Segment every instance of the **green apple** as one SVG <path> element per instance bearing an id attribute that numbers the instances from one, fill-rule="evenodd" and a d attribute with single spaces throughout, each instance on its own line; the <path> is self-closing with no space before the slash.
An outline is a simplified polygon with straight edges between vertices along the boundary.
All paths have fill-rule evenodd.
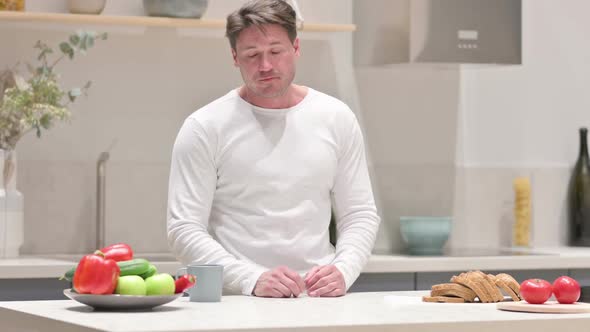
<path id="1" fill-rule="evenodd" d="M 126 276 L 122 276 L 118 277 L 117 285 L 114 293 L 125 295 L 146 295 L 146 282 L 140 276 L 134 275 L 128 275 Z"/>
<path id="2" fill-rule="evenodd" d="M 175 282 L 173 278 L 170 274 L 165 273 L 161 273 L 152 276 L 145 279 L 146 289 L 146 295 L 173 295 L 175 291 Z"/>

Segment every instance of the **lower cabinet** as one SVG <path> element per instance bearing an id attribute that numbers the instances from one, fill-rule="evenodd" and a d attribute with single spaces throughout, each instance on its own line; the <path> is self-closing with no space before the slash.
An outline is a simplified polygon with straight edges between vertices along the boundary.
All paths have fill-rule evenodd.
<path id="1" fill-rule="evenodd" d="M 68 299 L 63 293 L 63 290 L 71 287 L 70 282 L 63 280 L 59 280 L 56 278 L 40 278 L 38 279 L 0 279 L 0 301 L 17 301 L 40 300 L 57 300 Z"/>
<path id="2" fill-rule="evenodd" d="M 453 275 L 457 275 L 463 271 L 450 271 L 444 272 L 390 273 L 362 273 L 350 288 L 349 292 L 408 291 L 413 290 L 429 290 L 432 285 L 449 282 Z M 63 294 L 63 290 L 72 286 L 69 282 L 52 278 L 44 279 L 0 279 L 0 301 L 56 300 L 68 299 Z M 503 272 L 512 275 L 519 283 L 530 278 L 540 278 L 553 282 L 558 276 L 568 275 L 579 281 L 582 286 L 590 286 L 590 269 L 553 269 L 549 270 L 505 270 L 499 271 L 487 270 L 483 272 L 494 274 Z"/>
<path id="3" fill-rule="evenodd" d="M 590 269 L 574 269 L 570 270 L 570 277 L 575 279 L 579 282 L 581 286 L 590 286 Z"/>
<path id="4" fill-rule="evenodd" d="M 443 272 L 428 272 L 406 273 L 367 273 L 361 274 L 354 284 L 349 288 L 349 292 L 386 291 L 430 290 L 432 285 L 444 283 L 448 283 L 453 275 L 457 275 L 465 271 L 447 271 Z M 560 269 L 552 269 L 550 270 L 484 270 L 484 272 L 490 274 L 507 273 L 511 275 L 520 283 L 526 279 L 535 278 L 539 278 L 544 279 L 552 283 L 557 277 L 564 275 L 568 275 L 578 280 L 582 286 L 586 285 L 590 285 L 590 269 L 580 269 L 576 270 Z"/>
<path id="5" fill-rule="evenodd" d="M 354 284 L 350 287 L 349 292 L 367 292 L 390 291 L 401 291 L 414 290 L 415 280 L 415 273 L 363 273 L 357 279 Z"/>

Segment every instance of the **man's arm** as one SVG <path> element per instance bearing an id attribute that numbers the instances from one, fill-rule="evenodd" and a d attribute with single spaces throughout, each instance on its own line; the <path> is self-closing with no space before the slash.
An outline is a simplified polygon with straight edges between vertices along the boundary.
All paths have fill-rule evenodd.
<path id="1" fill-rule="evenodd" d="M 335 217 L 337 230 L 336 255 L 333 263 L 343 275 L 347 289 L 353 284 L 366 264 L 373 248 L 380 221 L 375 204 L 366 160 L 364 143 L 361 130 L 357 120 L 353 113 L 349 110 L 347 124 L 343 126 L 341 134 L 341 152 L 339 156 L 337 173 L 332 191 Z"/>
<path id="2" fill-rule="evenodd" d="M 332 189 L 333 207 L 336 220 L 337 231 L 336 254 L 332 264 L 324 266 L 317 266 L 307 273 L 305 281 L 309 296 L 342 296 L 357 278 L 368 260 L 374 244 L 380 221 L 375 205 L 365 155 L 363 137 L 357 121 L 351 110 L 340 114 L 345 117 L 336 122 L 339 135 L 339 153 L 337 170 L 334 185 Z"/>
<path id="3" fill-rule="evenodd" d="M 207 230 L 209 218 L 217 181 L 217 172 L 215 162 L 215 155 L 216 137 L 207 134 L 200 124 L 194 119 L 189 118 L 183 125 L 176 139 L 173 150 L 169 183 L 167 223 L 168 242 L 173 252 L 183 263 L 196 262 L 202 264 L 220 264 L 224 266 L 224 286 L 234 292 L 238 291 L 245 295 L 251 295 L 258 278 L 266 269 L 251 263 L 239 260 L 228 252 L 216 241 L 211 237 Z"/>

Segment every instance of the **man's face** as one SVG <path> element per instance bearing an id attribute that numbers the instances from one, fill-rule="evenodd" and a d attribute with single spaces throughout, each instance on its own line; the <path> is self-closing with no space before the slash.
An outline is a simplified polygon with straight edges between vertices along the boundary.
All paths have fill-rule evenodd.
<path id="1" fill-rule="evenodd" d="M 264 31 L 254 26 L 244 29 L 239 35 L 236 41 L 236 49 L 232 51 L 235 66 L 239 67 L 243 79 L 249 92 L 259 97 L 271 98 L 282 96 L 293 81 L 295 74 L 295 61 L 299 54 L 299 41 L 297 37 L 292 44 L 285 29 L 277 24 L 269 24 L 264 26 Z"/>

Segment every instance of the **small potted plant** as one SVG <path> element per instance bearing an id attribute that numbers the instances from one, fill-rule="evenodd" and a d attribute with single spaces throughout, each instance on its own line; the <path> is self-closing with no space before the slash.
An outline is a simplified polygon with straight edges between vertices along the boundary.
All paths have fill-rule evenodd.
<path id="1" fill-rule="evenodd" d="M 59 52 L 39 40 L 33 47 L 38 51 L 37 65 L 26 64 L 29 75 L 25 77 L 18 72 L 19 64 L 0 73 L 0 201 L 7 202 L 17 202 L 11 207 L 6 204 L 0 204 L 0 230 L 6 235 L 10 235 L 11 230 L 7 228 L 16 225 L 22 225 L 22 196 L 16 188 L 16 162 L 15 151 L 18 141 L 29 132 L 34 131 L 39 138 L 43 130 L 49 129 L 55 122 L 68 119 L 70 115 L 69 107 L 79 96 L 86 94 L 91 84 L 90 80 L 80 88 L 63 89 L 59 81 L 60 77 L 56 70 L 56 66 L 64 59 L 73 60 L 76 55 L 83 54 L 94 45 L 95 41 L 107 39 L 107 35 L 93 32 L 80 31 L 69 36 L 68 40 L 59 44 Z M 0 242 L 0 257 L 10 257 L 9 251 L 3 241 L 10 237 L 6 236 Z M 10 216 L 18 216 L 19 220 L 6 220 Z M 17 209 L 16 213 L 8 213 L 7 209 Z"/>
<path id="2" fill-rule="evenodd" d="M 13 68 L 0 73 L 0 149 L 7 150 L 14 150 L 19 139 L 28 132 L 33 131 L 40 137 L 42 129 L 49 129 L 56 120 L 65 120 L 70 116 L 69 105 L 90 88 L 91 82 L 89 81 L 81 88 L 74 88 L 66 90 L 60 86 L 59 81 L 60 77 L 55 68 L 63 60 L 68 58 L 72 61 L 77 54 L 85 54 L 87 50 L 93 46 L 96 40 L 105 40 L 107 37 L 106 33 L 100 34 L 93 32 L 80 31 L 71 35 L 68 40 L 59 44 L 60 53 L 55 60 L 50 59 L 55 53 L 53 49 L 39 40 L 33 47 L 39 51 L 37 59 L 40 63 L 36 66 L 27 63 L 30 76 L 27 80 L 17 72 L 18 64 Z"/>

